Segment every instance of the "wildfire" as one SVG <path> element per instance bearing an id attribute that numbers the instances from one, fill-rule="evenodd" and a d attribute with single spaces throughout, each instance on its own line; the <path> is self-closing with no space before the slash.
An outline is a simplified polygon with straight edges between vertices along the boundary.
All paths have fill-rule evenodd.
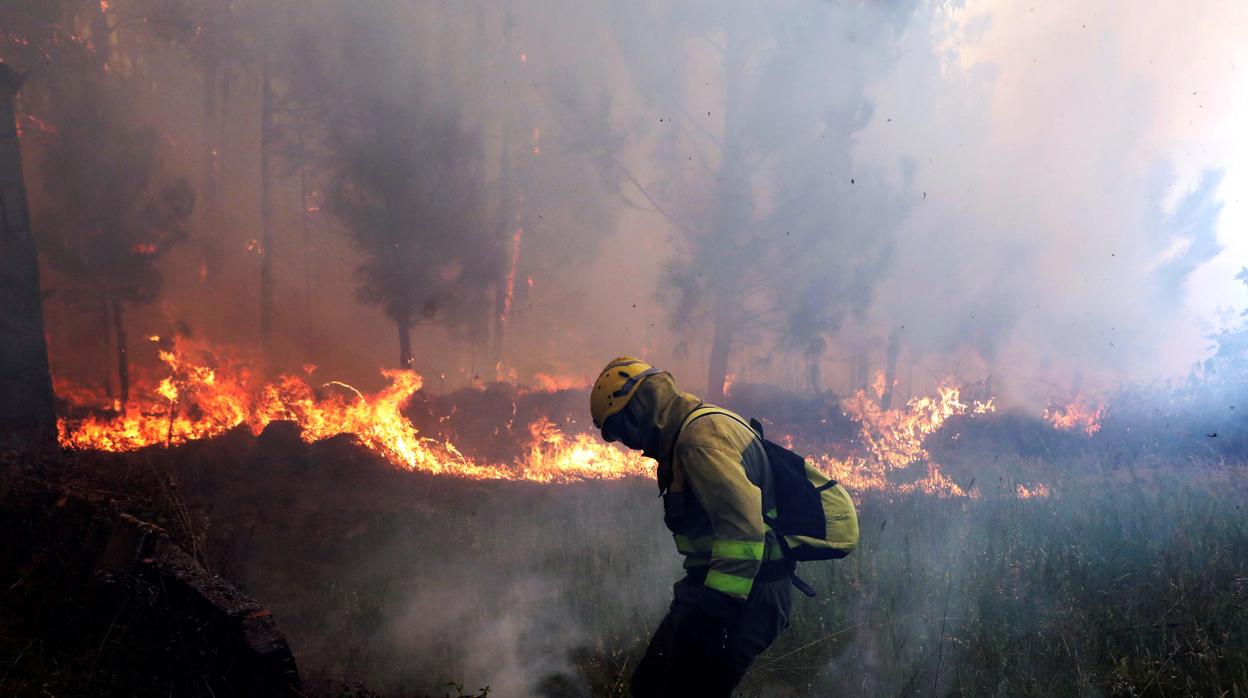
<path id="1" fill-rule="evenodd" d="M 1050 490 L 1043 483 L 1039 483 L 1034 486 L 1029 488 L 1021 484 L 1016 485 L 1016 496 L 1020 499 L 1025 499 L 1047 497 L 1050 495 Z"/>
<path id="2" fill-rule="evenodd" d="M 342 382 L 309 383 L 316 366 L 307 363 L 297 375 L 284 375 L 273 381 L 263 381 L 242 362 L 176 338 L 158 353 L 168 372 L 150 390 L 132 390 L 133 398 L 124 407 L 110 398 L 58 382 L 57 391 L 81 412 L 84 405 L 100 406 L 86 416 L 59 420 L 60 443 L 66 448 L 129 451 L 152 446 L 174 446 L 219 435 L 243 425 L 256 435 L 275 420 L 297 424 L 306 443 L 346 433 L 399 468 L 478 479 L 526 480 L 547 483 L 651 476 L 654 463 L 641 455 L 601 441 L 594 433 L 570 433 L 549 417 L 539 417 L 527 425 L 528 439 L 513 462 L 482 462 L 465 455 L 450 438 L 434 438 L 419 431 L 401 411 L 423 384 L 422 377 L 410 370 L 382 371 L 389 383 L 376 393 L 364 393 Z M 984 414 L 996 410 L 992 401 L 963 400 L 960 389 L 947 383 L 934 396 L 913 398 L 900 408 L 885 410 L 863 390 L 845 402 L 846 413 L 859 424 L 858 440 L 849 454 L 817 453 L 810 458 L 813 465 L 856 491 L 916 492 L 943 497 L 979 497 L 978 489 L 965 489 L 944 474 L 925 449 L 924 440 L 953 416 Z M 582 388 L 588 384 L 577 378 L 538 374 L 537 380 L 543 390 Z M 1046 486 L 1017 487 L 1019 499 L 1049 495 Z M 918 479 L 908 476 L 917 462 L 922 464 Z M 778 439 L 793 448 L 791 436 Z"/>
<path id="3" fill-rule="evenodd" d="M 183 340 L 176 340 L 172 349 L 158 352 L 170 372 L 150 394 L 133 399 L 119 414 L 59 421 L 60 444 L 66 448 L 129 451 L 155 445 L 177 445 L 222 434 L 242 424 L 258 435 L 271 421 L 286 420 L 299 424 L 303 440 L 311 442 L 342 434 L 352 434 L 361 444 L 397 466 L 410 470 L 483 479 L 523 479 L 544 482 L 563 482 L 585 479 L 615 479 L 648 474 L 652 469 L 650 461 L 584 434 L 569 437 L 550 420 L 542 417 L 529 426 L 532 440 L 525 456 L 512 463 L 478 463 L 463 455 L 453 443 L 422 436 L 400 410 L 422 386 L 421 376 L 409 370 L 382 371 L 390 383 L 376 394 L 365 394 L 348 385 L 336 382 L 325 383 L 318 391 L 298 376 L 286 375 L 271 383 L 260 383 L 244 365 L 230 365 L 223 371 L 210 366 L 211 362 L 228 363 L 202 350 L 188 348 Z M 75 404 L 103 403 L 98 396 L 62 385 L 57 388 Z"/>
<path id="4" fill-rule="evenodd" d="M 1089 404 L 1081 397 L 1076 397 L 1073 401 L 1064 406 L 1047 408 L 1044 413 L 1044 420 L 1056 429 L 1066 431 L 1080 430 L 1090 436 L 1100 431 L 1101 423 L 1106 411 L 1104 404 Z"/>
<path id="5" fill-rule="evenodd" d="M 947 383 L 938 388 L 937 395 L 911 398 L 903 409 L 885 410 L 861 389 L 845 403 L 847 414 L 861 424 L 860 437 L 866 449 L 874 459 L 889 469 L 905 467 L 918 460 L 927 458 L 928 454 L 923 445 L 926 438 L 939 429 L 950 417 L 967 414 L 979 415 L 994 412 L 995 404 L 991 399 L 986 402 L 974 401 L 969 405 L 962 403 L 960 388 Z"/>
<path id="6" fill-rule="evenodd" d="M 537 373 L 532 377 L 540 390 L 547 392 L 553 392 L 561 390 L 580 389 L 588 390 L 593 382 L 586 376 L 559 375 L 544 373 Z"/>

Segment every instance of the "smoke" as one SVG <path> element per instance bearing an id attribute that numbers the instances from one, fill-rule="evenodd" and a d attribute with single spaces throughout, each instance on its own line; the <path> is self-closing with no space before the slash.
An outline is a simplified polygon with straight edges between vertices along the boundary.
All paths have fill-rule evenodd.
<path id="1" fill-rule="evenodd" d="M 877 113 L 854 149 L 857 160 L 888 166 L 913 181 L 920 197 L 899 233 L 896 266 L 872 313 L 898 321 L 919 356 L 946 356 L 970 348 L 984 367 L 1032 398 L 1070 383 L 1077 370 L 1098 381 L 1153 380 L 1183 372 L 1207 351 L 1205 340 L 1220 307 L 1229 302 L 1238 237 L 1227 223 L 1228 206 L 1237 206 L 1233 128 L 1242 98 L 1232 92 L 1237 59 L 1243 56 L 1229 28 L 1244 25 L 1244 10 L 1228 3 L 1196 16 L 1160 7 L 1126 18 L 1109 7 L 1037 6 L 1022 3 L 968 3 L 964 6 L 934 6 L 901 40 L 897 67 L 870 89 Z"/>
<path id="2" fill-rule="evenodd" d="M 539 0 L 421 5 L 258 2 L 244 8 L 121 0 L 98 7 L 26 2 L 9 8 L 0 58 L 37 72 L 23 104 L 36 173 L 59 127 L 62 47 L 81 46 L 92 63 L 134 86 L 125 101 L 158 136 L 171 172 L 193 173 L 198 222 L 189 242 L 160 260 L 161 302 L 129 318 L 132 334 L 163 334 L 177 324 L 215 342 L 257 343 L 260 259 L 271 261 L 276 306 L 271 360 L 282 369 L 315 362 L 326 374 L 373 388 L 377 367 L 393 364 L 395 314 L 415 314 L 414 366 L 449 389 L 499 377 L 592 373 L 606 356 L 642 353 L 699 390 L 708 370 L 797 389 L 846 391 L 877 370 L 908 377 L 912 395 L 950 372 L 967 381 L 993 375 L 1017 400 L 1042 401 L 1075 388 L 1174 377 L 1209 353 L 1208 340 L 1242 306 L 1232 281 L 1243 260 L 1242 143 L 1242 6 L 1223 2 L 1196 14 L 1170 8 L 1042 7 L 1010 2 L 847 4 L 800 2 L 765 8 L 746 3 L 575 5 Z M 260 142 L 272 148 L 273 245 L 261 250 Z M 411 184 L 385 217 L 372 205 L 343 214 L 344 184 L 371 205 L 379 186 L 363 186 L 365 174 L 377 185 Z M 440 172 L 428 150 L 403 146 L 404 140 L 442 143 L 458 174 L 441 179 L 445 193 L 423 198 Z M 371 226 L 370 240 L 410 234 L 423 241 L 389 257 L 350 236 Z M 47 192 L 31 191 L 45 231 L 66 207 Z M 262 135 L 262 62 L 272 85 L 272 129 Z M 80 319 L 68 308 L 49 317 L 52 334 Z M 120 141 L 101 145 L 96 160 L 122 162 Z M 362 149 L 359 129 L 381 124 L 388 133 Z M 385 162 L 408 162 L 406 176 Z"/>
<path id="3" fill-rule="evenodd" d="M 583 661 L 608 647 L 634 648 L 646 638 L 637 636 L 638 627 L 656 624 L 670 598 L 668 585 L 679 577 L 679 557 L 672 554 L 670 540 L 660 525 L 661 509 L 648 482 L 604 486 L 600 483 L 549 488 L 472 488 L 463 492 L 446 492 L 433 521 L 419 522 L 406 513 L 398 518 L 394 536 L 380 545 L 362 547 L 351 554 L 353 574 L 369 582 L 344 581 L 344 586 L 372 590 L 361 605 L 377 610 L 377 620 L 365 623 L 376 631 L 372 637 L 343 639 L 352 646 L 363 646 L 378 664 L 369 674 L 382 686 L 392 681 L 410 691 L 413 682 L 467 682 L 467 690 L 487 685 L 498 695 L 590 695 Z"/>
<path id="4" fill-rule="evenodd" d="M 404 614 L 393 621 L 388 638 L 410 656 L 419 657 L 451 653 L 463 675 L 446 680 L 465 680 L 487 685 L 498 695 L 533 695 L 538 686 L 550 676 L 572 676 L 571 650 L 586 639 L 586 634 L 576 620 L 568 599 L 559 593 L 558 579 L 536 575 L 499 580 L 492 578 L 499 568 L 492 565 L 475 575 L 424 579 L 429 586 L 411 600 Z"/>

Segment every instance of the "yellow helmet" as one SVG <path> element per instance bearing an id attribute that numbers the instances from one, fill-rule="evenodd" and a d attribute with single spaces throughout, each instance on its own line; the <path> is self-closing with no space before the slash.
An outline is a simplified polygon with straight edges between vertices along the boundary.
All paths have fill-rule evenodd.
<path id="1" fill-rule="evenodd" d="M 643 361 L 634 357 L 622 356 L 614 359 L 602 370 L 591 391 L 590 400 L 591 414 L 595 427 L 601 429 L 607 418 L 621 411 L 628 403 L 642 381 L 646 378 L 662 371 Z"/>

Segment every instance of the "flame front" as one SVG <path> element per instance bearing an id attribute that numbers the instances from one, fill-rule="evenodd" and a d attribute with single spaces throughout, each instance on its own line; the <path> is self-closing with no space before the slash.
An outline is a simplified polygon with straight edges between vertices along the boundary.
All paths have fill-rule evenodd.
<path id="1" fill-rule="evenodd" d="M 422 386 L 422 377 L 410 370 L 382 371 L 390 383 L 378 393 L 367 395 L 344 383 L 333 382 L 322 385 L 321 395 L 301 377 L 286 374 L 273 383 L 259 384 L 244 367 L 231 366 L 229 370 L 217 370 L 206 365 L 206 359 L 192 361 L 187 357 L 194 352 L 178 341 L 173 350 L 160 352 L 160 357 L 170 370 L 150 396 L 129 403 L 114 416 L 90 416 L 80 421 L 59 420 L 60 443 L 66 448 L 129 451 L 155 445 L 170 446 L 217 436 L 243 424 L 257 435 L 272 421 L 285 420 L 298 424 L 303 440 L 311 442 L 342 434 L 352 434 L 362 445 L 400 467 L 411 470 L 481 479 L 522 479 L 543 482 L 564 482 L 586 479 L 615 479 L 652 473 L 649 460 L 583 434 L 570 437 L 546 417 L 530 424 L 531 442 L 525 456 L 510 464 L 477 462 L 463 455 L 452 442 L 422 436 L 400 410 Z M 74 403 L 103 402 L 100 398 L 62 385 L 57 388 Z"/>
<path id="2" fill-rule="evenodd" d="M 963 402 L 960 388 L 949 383 L 938 386 L 937 395 L 911 398 L 902 409 L 885 409 L 865 390 L 859 390 L 844 403 L 846 414 L 859 424 L 859 442 L 865 453 L 840 458 L 825 454 L 811 459 L 813 465 L 832 477 L 854 489 L 865 490 L 919 491 L 930 495 L 950 497 L 978 497 L 978 490 L 966 491 L 942 472 L 939 464 L 930 461 L 924 443 L 928 436 L 939 430 L 949 418 L 960 415 L 979 415 L 995 412 L 995 400 Z M 905 469 L 920 461 L 926 461 L 926 474 L 915 482 L 893 484 L 890 472 Z M 885 394 L 887 386 L 883 374 L 878 374 L 871 388 L 878 398 Z"/>
<path id="3" fill-rule="evenodd" d="M 1047 408 L 1044 413 L 1044 419 L 1055 429 L 1066 431 L 1072 431 L 1079 430 L 1090 436 L 1100 431 L 1106 408 L 1100 403 L 1090 404 L 1082 397 L 1077 397 L 1065 406 Z"/>
<path id="4" fill-rule="evenodd" d="M 424 383 L 413 370 L 383 370 L 389 385 L 370 395 L 335 380 L 313 388 L 306 380 L 316 367 L 304 366 L 303 375 L 285 375 L 272 382 L 262 382 L 242 363 L 178 339 L 158 355 L 169 371 L 152 390 L 125 405 L 64 384 L 57 391 L 73 405 L 111 405 L 81 419 L 62 418 L 59 423 L 60 442 L 65 448 L 129 451 L 156 445 L 173 446 L 220 435 L 241 425 L 257 435 L 274 420 L 294 422 L 307 443 L 347 433 L 395 466 L 414 471 L 479 479 L 525 480 L 546 483 L 652 476 L 654 467 L 652 460 L 603 441 L 591 433 L 570 434 L 545 415 L 528 424 L 528 441 L 513 462 L 481 462 L 466 455 L 450 440 L 422 435 L 401 410 Z M 857 443 L 847 454 L 818 453 L 810 457 L 811 464 L 853 489 L 921 493 L 946 497 L 978 497 L 978 490 L 967 491 L 943 473 L 924 447 L 925 440 L 955 415 L 981 415 L 996 410 L 993 401 L 963 401 L 960 388 L 946 383 L 932 397 L 915 397 L 898 409 L 885 409 L 863 390 L 844 402 L 845 413 L 860 425 Z M 922 477 L 910 482 L 898 482 L 893 473 L 923 463 Z M 1020 498 L 1048 495 L 1043 484 L 1017 490 Z M 546 378 L 543 387 L 553 389 L 575 383 L 572 379 Z M 779 437 L 782 444 L 793 448 L 792 437 Z"/>

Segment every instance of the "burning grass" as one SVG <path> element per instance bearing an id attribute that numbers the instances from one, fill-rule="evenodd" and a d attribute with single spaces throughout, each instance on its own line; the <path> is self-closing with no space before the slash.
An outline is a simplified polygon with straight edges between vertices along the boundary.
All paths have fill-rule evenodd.
<path id="1" fill-rule="evenodd" d="M 512 440 L 520 445 L 511 453 L 466 454 L 460 435 L 444 427 L 461 406 L 454 402 L 422 430 L 405 410 L 424 385 L 420 376 L 408 370 L 382 371 L 389 385 L 370 395 L 335 380 L 316 386 L 307 382 L 315 367 L 271 381 L 260 380 L 245 362 L 178 338 L 158 353 L 168 372 L 128 404 L 83 413 L 83 406 L 107 402 L 71 385 L 60 385 L 60 393 L 72 407 L 59 423 L 60 441 L 65 448 L 124 452 L 157 445 L 172 446 L 214 437 L 243 425 L 255 435 L 277 420 L 294 423 L 307 443 L 348 434 L 399 469 L 476 479 L 525 480 L 546 483 L 651 476 L 654 464 L 638 454 L 601 441 L 594 432 L 581 431 L 573 414 L 536 413 L 518 422 L 518 401 L 562 391 L 579 395 L 582 390 L 550 391 L 513 388 L 510 394 L 495 392 L 487 398 L 512 410 L 496 416 L 493 433 L 471 437 L 467 443 Z M 915 397 L 898 409 L 881 409 L 876 396 L 861 390 L 844 402 L 842 416 L 854 422 L 853 436 L 839 441 L 821 426 L 801 438 L 782 433 L 774 438 L 809 455 L 814 465 L 856 490 L 916 490 L 936 496 L 978 496 L 948 477 L 925 449 L 925 441 L 952 417 L 989 415 L 996 410 L 993 399 L 963 401 L 961 388 L 948 382 L 935 395 Z M 919 477 L 896 483 L 895 473 L 912 470 L 917 462 L 922 465 Z"/>
<path id="2" fill-rule="evenodd" d="M 482 463 L 464 455 L 453 441 L 421 435 L 402 410 L 423 385 L 422 377 L 410 370 L 383 370 L 389 385 L 376 393 L 367 395 L 346 384 L 332 380 L 315 387 L 302 376 L 285 375 L 273 382 L 260 381 L 245 363 L 178 339 L 159 353 L 169 372 L 156 385 L 125 406 L 114 405 L 111 413 L 92 413 L 78 419 L 63 417 L 58 424 L 61 445 L 71 449 L 125 452 L 156 445 L 173 446 L 217 436 L 243 425 L 256 435 L 275 420 L 296 423 L 303 439 L 310 442 L 347 434 L 394 465 L 409 470 L 476 479 L 521 479 L 542 482 L 563 482 L 580 479 L 610 479 L 648 475 L 653 468 L 644 458 L 583 434 L 569 435 L 547 417 L 538 417 L 528 425 L 529 439 L 524 455 L 511 463 Z M 73 405 L 100 403 L 100 398 L 63 384 L 60 392 Z"/>

